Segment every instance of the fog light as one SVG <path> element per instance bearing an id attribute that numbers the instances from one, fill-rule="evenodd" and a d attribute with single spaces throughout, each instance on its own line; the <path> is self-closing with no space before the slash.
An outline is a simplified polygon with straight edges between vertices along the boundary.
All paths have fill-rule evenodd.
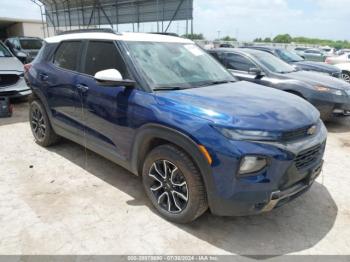
<path id="1" fill-rule="evenodd" d="M 241 161 L 239 172 L 239 175 L 242 176 L 248 176 L 253 174 L 261 170 L 266 167 L 267 163 L 267 162 L 266 158 L 258 156 L 245 156 Z"/>

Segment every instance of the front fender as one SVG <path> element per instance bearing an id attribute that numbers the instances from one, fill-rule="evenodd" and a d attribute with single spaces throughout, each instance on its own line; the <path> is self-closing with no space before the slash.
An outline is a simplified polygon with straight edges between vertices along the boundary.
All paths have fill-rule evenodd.
<path id="1" fill-rule="evenodd" d="M 198 143 L 187 135 L 175 129 L 158 124 L 146 124 L 140 128 L 135 137 L 130 157 L 131 163 L 131 167 L 133 174 L 142 175 L 142 164 L 152 146 L 151 142 L 155 139 L 161 139 L 177 146 L 183 150 L 190 156 L 201 173 L 206 188 L 208 199 L 209 207 L 214 200 L 214 181 L 211 167 L 206 159 L 200 151 L 198 147 Z"/>

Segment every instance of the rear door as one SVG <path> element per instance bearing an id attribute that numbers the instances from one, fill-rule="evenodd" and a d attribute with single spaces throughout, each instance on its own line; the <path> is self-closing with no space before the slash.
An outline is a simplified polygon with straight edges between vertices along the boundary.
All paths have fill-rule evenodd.
<path id="1" fill-rule="evenodd" d="M 129 103 L 130 98 L 135 91 L 134 89 L 123 87 L 125 86 L 104 86 L 100 84 L 94 79 L 94 75 L 100 71 L 110 69 L 117 69 L 122 75 L 124 79 L 130 78 L 124 62 L 115 42 L 111 41 L 106 41 L 90 40 L 86 45 L 83 57 L 82 68 L 81 73 L 78 78 L 78 83 L 83 105 L 83 109 L 82 120 L 85 125 L 85 131 L 87 142 L 91 144 L 95 147 L 101 148 L 109 153 L 115 154 L 122 159 L 126 158 L 134 131 L 129 126 L 129 116 L 130 112 Z"/>
<path id="2" fill-rule="evenodd" d="M 48 99 L 49 106 L 52 111 L 53 116 L 68 128 L 74 130 L 77 129 L 81 129 L 82 123 L 80 123 L 81 106 L 81 102 L 79 94 L 77 91 L 77 80 L 78 68 L 80 60 L 82 47 L 82 41 L 67 41 L 60 44 L 56 50 L 52 61 L 39 68 L 38 77 L 41 84 L 46 92 L 46 96 Z"/>

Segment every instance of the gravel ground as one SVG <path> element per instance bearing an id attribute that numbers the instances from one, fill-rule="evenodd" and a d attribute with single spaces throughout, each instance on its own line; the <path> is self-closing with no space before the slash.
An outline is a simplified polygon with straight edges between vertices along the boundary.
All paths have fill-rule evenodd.
<path id="1" fill-rule="evenodd" d="M 150 205 L 144 193 L 139 179 L 120 167 L 72 142 L 67 141 L 48 149 L 42 148 L 33 141 L 27 118 L 27 103 L 15 104 L 15 115 L 8 119 L 0 119 L 0 207 L 0 254 L 203 254 L 236 254 L 248 256 L 265 254 L 275 256 L 286 254 L 350 254 L 350 119 L 339 119 L 327 124 L 329 136 L 325 159 L 324 171 L 310 191 L 287 205 L 269 213 L 252 217 L 230 218 L 216 217 L 208 213 L 190 225 L 176 225 L 161 219 Z"/>

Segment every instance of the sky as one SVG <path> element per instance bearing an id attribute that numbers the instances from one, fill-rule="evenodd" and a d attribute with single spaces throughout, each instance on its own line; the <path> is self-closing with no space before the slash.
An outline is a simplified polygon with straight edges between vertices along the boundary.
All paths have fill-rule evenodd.
<path id="1" fill-rule="evenodd" d="M 219 0 L 194 0 L 194 29 L 196 33 L 203 33 L 207 39 L 211 39 L 228 35 L 237 38 L 242 41 L 249 41 L 259 37 L 273 37 L 278 34 L 283 33 L 288 33 L 293 36 L 301 36 L 339 40 L 350 40 L 350 0 Z M 16 17 L 32 19 L 40 19 L 40 15 L 39 8 L 29 0 L 18 0 L 12 1 L 4 0 L 0 0 L 0 17 Z M 183 34 L 185 30 L 185 22 L 176 22 L 171 26 L 170 31 Z M 148 32 L 156 30 L 155 23 L 141 25 L 141 30 Z M 120 31 L 127 31 L 132 30 L 131 25 L 124 25 L 119 28 Z"/>

